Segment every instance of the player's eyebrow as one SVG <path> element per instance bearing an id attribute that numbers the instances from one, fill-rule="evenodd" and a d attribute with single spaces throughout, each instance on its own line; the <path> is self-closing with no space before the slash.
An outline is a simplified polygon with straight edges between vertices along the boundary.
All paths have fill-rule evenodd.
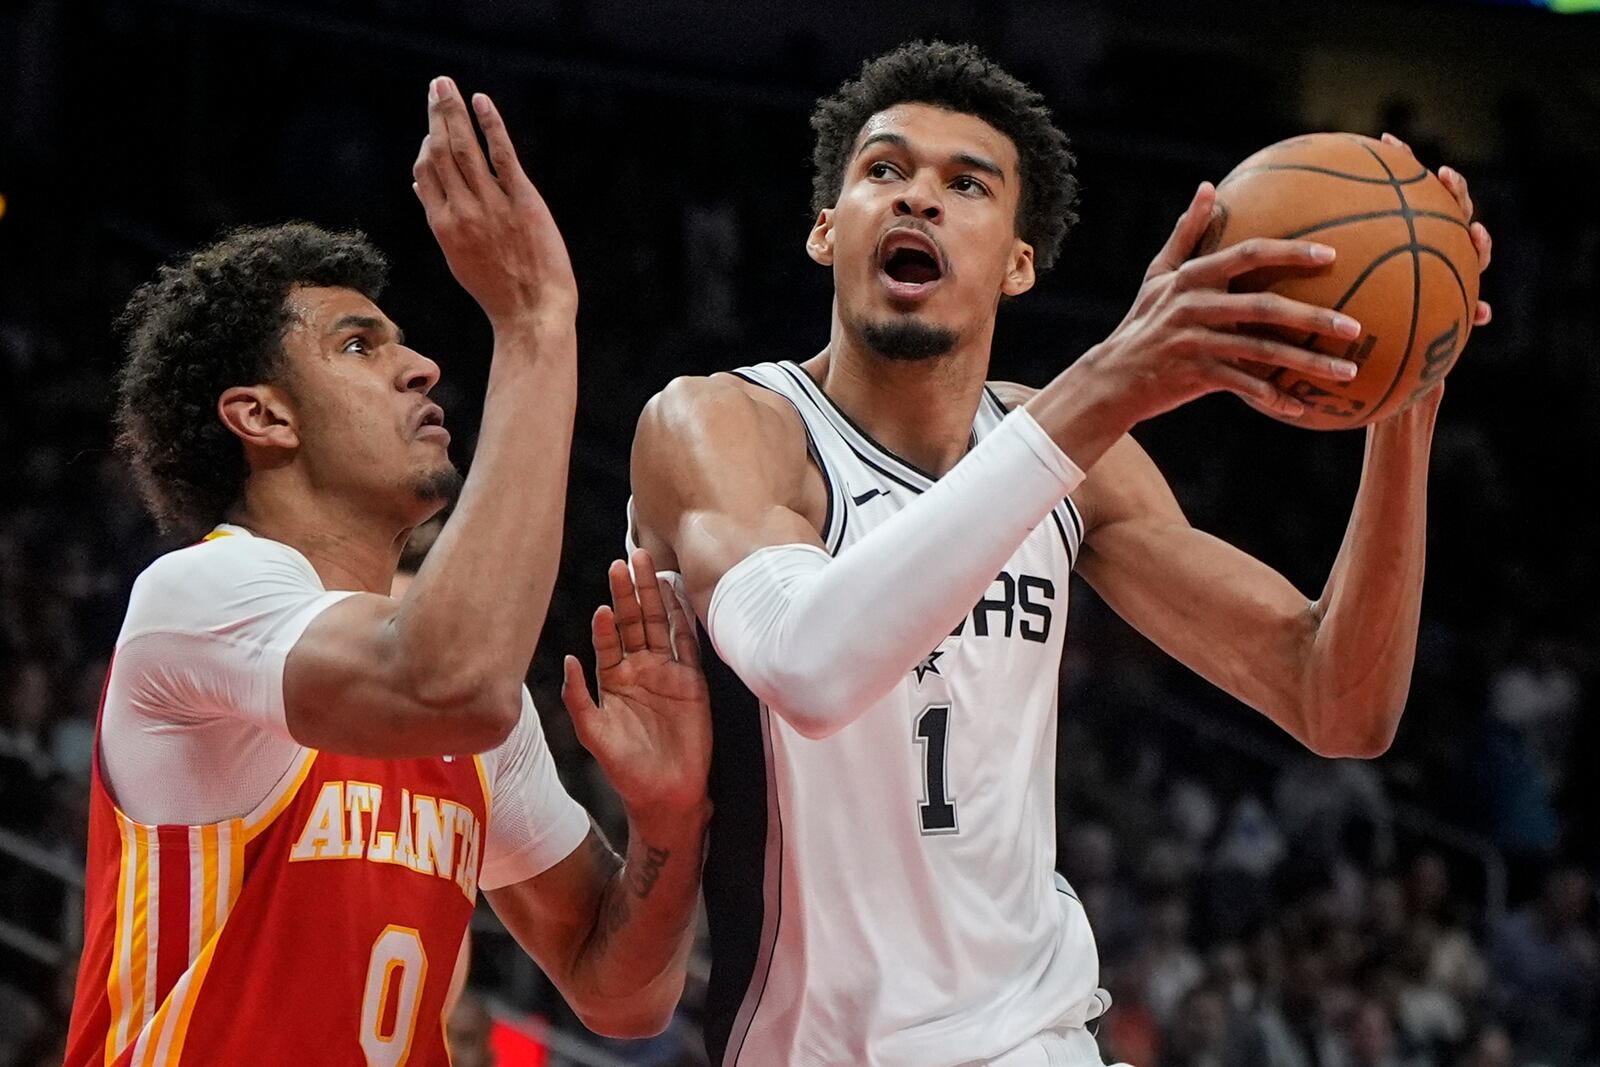
<path id="1" fill-rule="evenodd" d="M 382 319 L 367 315 L 347 314 L 335 321 L 330 328 L 329 333 L 336 333 L 353 328 L 382 333 L 387 333 L 391 329 L 396 343 L 404 344 L 405 336 L 401 328 Z"/>
<path id="2" fill-rule="evenodd" d="M 908 151 L 910 147 L 909 141 L 903 135 L 891 132 L 879 132 L 867 138 L 863 143 L 857 153 L 857 158 L 875 144 L 882 143 L 890 144 Z"/>
<path id="3" fill-rule="evenodd" d="M 951 161 L 966 167 L 986 173 L 994 177 L 1003 183 L 1006 181 L 1006 175 L 1002 168 L 996 163 L 986 158 L 969 153 L 963 152 L 951 156 Z"/>
<path id="4" fill-rule="evenodd" d="M 950 156 L 950 161 L 961 166 L 980 171 L 994 177 L 1003 183 L 1007 180 L 1004 170 L 992 160 L 969 152 L 960 152 Z M 857 159 L 872 146 L 880 143 L 892 145 L 906 151 L 910 151 L 910 144 L 907 138 L 901 134 L 890 132 L 879 132 L 867 138 L 863 143 L 857 153 Z"/>

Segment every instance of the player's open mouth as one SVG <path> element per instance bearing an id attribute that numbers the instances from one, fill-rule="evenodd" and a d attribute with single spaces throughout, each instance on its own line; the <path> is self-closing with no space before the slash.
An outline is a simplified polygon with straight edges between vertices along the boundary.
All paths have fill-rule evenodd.
<path id="1" fill-rule="evenodd" d="M 419 439 L 438 441 L 447 445 L 450 440 L 450 432 L 443 426 L 444 416 L 442 409 L 437 404 L 429 404 L 421 412 L 415 436 Z"/>
<path id="2" fill-rule="evenodd" d="M 917 300 L 927 297 L 942 279 L 945 273 L 944 258 L 937 244 L 928 236 L 915 229 L 903 227 L 890 230 L 880 241 L 877 256 L 880 278 L 892 297 L 901 300 Z"/>

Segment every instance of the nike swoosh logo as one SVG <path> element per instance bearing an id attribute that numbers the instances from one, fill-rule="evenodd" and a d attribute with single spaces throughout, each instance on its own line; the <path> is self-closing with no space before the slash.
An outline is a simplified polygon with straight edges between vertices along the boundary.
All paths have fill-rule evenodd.
<path id="1" fill-rule="evenodd" d="M 860 495 L 851 497 L 852 501 L 855 505 L 861 505 L 877 496 L 886 495 L 885 491 L 881 488 L 874 488 Z"/>

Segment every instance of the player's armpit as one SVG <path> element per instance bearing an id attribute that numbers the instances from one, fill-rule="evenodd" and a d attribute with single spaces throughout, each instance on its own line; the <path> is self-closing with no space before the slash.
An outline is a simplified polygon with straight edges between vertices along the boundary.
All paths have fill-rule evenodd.
<path id="1" fill-rule="evenodd" d="M 713 590 L 724 573 L 756 550 L 775 544 L 823 545 L 817 529 L 826 508 L 825 492 L 813 476 L 803 424 L 781 398 L 766 399 L 756 387 L 726 373 L 709 378 L 678 378 L 648 403 L 640 418 L 632 450 L 634 515 L 641 546 L 651 550 L 660 566 L 682 573 L 695 612 L 705 620 Z"/>
<path id="2" fill-rule="evenodd" d="M 1104 454 L 1076 497 L 1087 527 L 1078 571 L 1114 610 L 1159 647 L 1223 690 L 1267 715 L 1303 743 L 1317 747 L 1305 728 L 1306 657 L 1318 630 L 1312 603 L 1278 572 L 1235 547 L 1191 526 L 1162 475 L 1140 446 L 1126 435 Z"/>
<path id="3" fill-rule="evenodd" d="M 357 756 L 396 758 L 480 752 L 501 743 L 521 714 L 520 678 L 502 678 L 475 668 L 473 656 L 460 656 L 455 671 L 420 670 L 401 636 L 403 602 L 375 594 L 352 595 L 323 611 L 306 629 L 288 655 L 283 674 L 283 695 L 286 724 L 293 739 L 308 747 Z"/>

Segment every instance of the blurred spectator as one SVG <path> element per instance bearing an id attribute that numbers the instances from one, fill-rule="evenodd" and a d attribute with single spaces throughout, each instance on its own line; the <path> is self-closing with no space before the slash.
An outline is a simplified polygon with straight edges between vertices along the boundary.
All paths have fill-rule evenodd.
<path id="1" fill-rule="evenodd" d="M 1494 935 L 1489 951 L 1493 1000 L 1511 1035 L 1524 1047 L 1549 1057 L 1556 1062 L 1571 1062 L 1594 1039 L 1593 1028 L 1600 1005 L 1600 943 L 1585 922 L 1594 905 L 1594 887 L 1588 874 L 1579 868 L 1563 866 L 1547 875 L 1538 899 L 1508 916 Z"/>
<path id="2" fill-rule="evenodd" d="M 1106 1056 L 1145 1067 L 1600 1067 L 1600 966 L 1592 876 L 1600 866 L 1597 583 L 1599 422 L 1600 216 L 1580 209 L 1599 180 L 1596 145 L 1562 144 L 1562 129 L 1595 129 L 1594 68 L 1527 70 L 1482 125 L 1484 159 L 1447 158 L 1438 100 L 1386 89 L 1370 124 L 1405 136 L 1429 165 L 1460 165 L 1496 238 L 1496 263 L 1484 286 L 1497 311 L 1452 377 L 1434 447 L 1427 586 L 1413 692 L 1392 753 L 1373 763 L 1306 758 L 1273 727 L 1188 674 L 1075 582 L 1058 739 L 1059 862 L 1090 916 L 1115 1006 L 1097 1027 Z M 225 225 L 297 215 L 369 229 L 397 263 L 390 301 L 418 346 L 444 363 L 452 425 L 471 428 L 485 373 L 486 328 L 439 258 L 408 190 L 421 86 L 444 54 L 426 51 L 428 34 L 468 32 L 488 9 L 476 0 L 345 5 L 351 25 L 381 10 L 365 43 L 373 77 L 355 85 L 327 55 L 309 11 L 279 22 L 275 5 L 253 5 L 248 33 L 192 4 L 144 20 L 113 4 L 72 20 L 62 0 L 0 6 L 0 88 L 27 106 L 0 108 L 17 139 L 0 156 L 9 209 L 0 226 L 0 371 L 6 382 L 0 449 L 0 825 L 46 856 L 77 863 L 83 852 L 94 718 L 129 582 L 166 544 L 144 516 L 105 423 L 115 309 L 160 262 Z M 674 375 L 810 355 L 825 342 L 828 277 L 799 250 L 808 219 L 806 116 L 812 93 L 863 58 L 854 35 L 775 30 L 776 52 L 742 40 L 724 64 L 675 56 L 676 38 L 618 45 L 607 21 L 559 4 L 582 44 L 565 53 L 541 40 L 526 62 L 479 66 L 564 229 L 584 290 L 584 368 L 564 565 L 530 683 L 564 781 L 619 839 L 621 814 L 574 734 L 557 696 L 559 654 L 581 650 L 620 536 L 631 428 L 645 399 Z M 1293 127 L 1297 50 L 1272 43 L 1272 74 L 1252 54 L 1264 40 L 1241 22 L 1214 41 L 1186 31 L 1180 7 L 1086 3 L 940 7 L 951 29 L 1053 54 L 1034 66 L 1075 140 L 1086 198 L 1065 262 L 1001 320 L 993 376 L 1040 383 L 1111 329 L 1193 183 Z M 1300 434 L 1220 401 L 1196 403 L 1137 430 L 1192 518 L 1315 589 L 1336 553 L 1361 451 L 1360 435 Z M 58 1064 L 73 969 L 11 948 L 0 944 L 0 1067 Z M 0 922 L 72 953 L 79 901 L 39 866 L 0 853 Z M 559 997 L 493 934 L 475 939 L 474 981 L 510 1007 L 563 1020 Z M 482 1001 L 469 993 L 450 1022 L 456 1067 L 488 1062 Z M 691 1063 L 694 992 L 667 1039 L 612 1051 L 630 1062 Z M 1510 901 L 1495 899 L 1477 842 L 1491 839 L 1508 853 Z M 283 93 L 263 93 L 237 70 L 283 71 L 292 58 L 299 72 Z M 104 160 L 153 157 L 171 167 L 123 167 L 112 185 L 83 186 Z M 115 109 L 68 71 L 129 88 Z M 416 530 L 403 567 L 413 572 L 438 525 Z M 1358 20 L 1376 40 L 1388 5 L 1366 4 Z M 1022 18 L 1081 22 L 1081 36 L 1027 26 Z M 1403 34 L 1408 61 L 1432 62 L 1429 42 Z M 1570 78 L 1566 92 L 1534 89 L 1534 77 Z M 151 66 L 181 40 L 185 62 Z M 1508 35 L 1537 24 L 1496 20 Z"/>

